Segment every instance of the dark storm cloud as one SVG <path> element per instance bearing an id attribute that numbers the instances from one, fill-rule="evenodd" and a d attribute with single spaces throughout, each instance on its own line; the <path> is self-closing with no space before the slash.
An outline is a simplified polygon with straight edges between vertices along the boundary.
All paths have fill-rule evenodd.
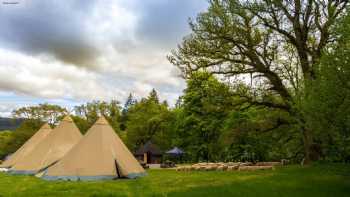
<path id="1" fill-rule="evenodd" d="M 104 12 L 105 6 L 110 7 L 119 1 L 76 0 L 64 1 L 30 0 L 22 0 L 19 5 L 8 6 L 4 5 L 0 5 L 0 47 L 7 48 L 31 55 L 38 55 L 45 54 L 53 56 L 62 62 L 76 65 L 89 67 L 93 66 L 97 58 L 103 54 L 100 44 L 90 32 L 96 21 L 92 22 L 91 18 L 95 10 L 101 7 L 100 11 Z M 113 45 L 118 53 L 123 53 L 132 51 L 140 41 L 150 44 L 157 50 L 169 50 L 174 47 L 189 30 L 187 22 L 189 17 L 195 17 L 197 13 L 203 10 L 207 5 L 206 1 L 202 0 L 146 0 L 148 1 L 137 0 L 125 1 L 121 0 L 129 11 L 138 18 L 136 26 L 136 40 L 130 41 L 126 34 L 124 37 L 111 35 L 114 31 L 102 32 L 107 41 Z M 108 22 L 109 18 L 103 18 L 98 23 Z M 114 28 L 118 29 L 118 25 Z"/>
<path id="2" fill-rule="evenodd" d="M 180 40 L 181 42 L 182 37 L 189 33 L 188 18 L 195 18 L 198 13 L 204 10 L 208 5 L 207 1 L 203 0 L 149 0 L 144 2 L 137 7 L 141 10 L 141 20 L 139 21 L 137 34 L 144 40 L 152 42 L 166 49 L 173 48 Z"/>
<path id="3" fill-rule="evenodd" d="M 20 51 L 27 54 L 32 55 L 46 54 L 51 55 L 63 62 L 78 65 L 88 66 L 100 53 L 91 41 L 84 25 L 87 15 L 94 5 L 94 1 L 49 1 L 27 0 L 22 2 L 25 5 L 11 6 L 0 5 L 0 22 L 1 26 L 0 33 L 0 46 Z"/>

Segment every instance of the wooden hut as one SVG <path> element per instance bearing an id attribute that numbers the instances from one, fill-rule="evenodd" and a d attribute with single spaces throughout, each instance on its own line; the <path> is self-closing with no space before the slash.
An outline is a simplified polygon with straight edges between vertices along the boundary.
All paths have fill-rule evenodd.
<path id="1" fill-rule="evenodd" d="M 149 141 L 146 143 L 137 150 L 134 154 L 135 156 L 138 160 L 148 164 L 160 164 L 161 162 L 162 155 L 162 151 L 154 144 L 150 141 Z"/>

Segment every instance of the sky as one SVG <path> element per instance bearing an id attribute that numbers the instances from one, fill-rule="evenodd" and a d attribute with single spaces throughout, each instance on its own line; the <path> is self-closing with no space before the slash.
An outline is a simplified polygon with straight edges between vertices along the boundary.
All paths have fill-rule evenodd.
<path id="1" fill-rule="evenodd" d="M 68 1 L 56 0 L 0 0 L 0 116 L 10 116 L 11 111 L 19 107 L 34 105 L 41 103 L 57 104 L 69 108 L 93 100 L 103 100 L 108 101 L 115 99 L 123 103 L 131 92 L 136 98 L 146 97 L 153 87 L 158 91 L 160 98 L 174 104 L 185 87 L 185 83 L 179 76 L 179 70 L 168 62 L 166 56 L 181 43 L 183 37 L 190 33 L 188 22 L 189 18 L 195 18 L 197 14 L 207 8 L 207 1 L 203 0 L 72 0 Z"/>

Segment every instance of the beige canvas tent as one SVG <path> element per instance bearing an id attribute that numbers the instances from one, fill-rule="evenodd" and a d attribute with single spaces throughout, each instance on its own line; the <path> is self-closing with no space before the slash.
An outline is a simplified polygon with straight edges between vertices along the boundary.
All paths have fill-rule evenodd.
<path id="1" fill-rule="evenodd" d="M 52 165 L 64 156 L 82 137 L 82 135 L 79 130 L 74 123 L 72 119 L 67 115 L 60 123 L 57 127 L 52 130 L 46 138 L 37 145 L 33 151 L 19 160 L 10 168 L 10 172 L 17 174 L 34 174 Z"/>
<path id="2" fill-rule="evenodd" d="M 43 174 L 42 178 L 48 180 L 94 180 L 124 178 L 134 178 L 145 175 L 145 171 L 112 128 L 108 123 L 105 118 L 101 117 L 88 131 L 81 141 L 76 145 L 58 162 L 54 165 L 48 168 Z"/>
<path id="3" fill-rule="evenodd" d="M 8 168 L 12 166 L 19 160 L 20 160 L 34 150 L 34 149 L 41 141 L 45 139 L 47 135 L 51 132 L 51 130 L 50 126 L 46 123 L 28 140 L 13 154 L 10 157 L 10 158 L 3 162 L 0 166 L 2 168 Z"/>

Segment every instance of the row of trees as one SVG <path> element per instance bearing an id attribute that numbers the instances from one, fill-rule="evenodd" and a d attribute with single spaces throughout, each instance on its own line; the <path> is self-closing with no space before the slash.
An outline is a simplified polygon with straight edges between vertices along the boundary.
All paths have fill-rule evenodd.
<path id="1" fill-rule="evenodd" d="M 174 116 L 166 101 L 160 102 L 156 91 L 152 89 L 149 96 L 138 101 L 130 94 L 124 106 L 121 106 L 120 102 L 113 100 L 109 102 L 101 101 L 93 101 L 79 106 L 75 106 L 72 112 L 60 106 L 45 103 L 34 106 L 24 107 L 14 110 L 12 114 L 14 118 L 21 118 L 25 119 L 21 126 L 13 132 L 9 131 L 4 132 L 0 132 L 0 159 L 16 150 L 37 131 L 44 122 L 48 122 L 54 128 L 65 115 L 70 114 L 77 126 L 84 135 L 101 115 L 105 116 L 113 128 L 131 149 L 134 150 L 143 144 L 150 140 L 157 144 L 164 150 L 172 146 L 171 137 L 173 131 L 172 126 Z"/>
<path id="2" fill-rule="evenodd" d="M 166 101 L 161 102 L 156 91 L 152 90 L 148 96 L 139 100 L 134 99 L 131 93 L 123 107 L 118 101 L 113 100 L 109 102 L 101 101 L 95 101 L 74 107 L 74 113 L 69 113 L 66 109 L 56 105 L 44 104 L 20 108 L 13 111 L 13 117 L 18 118 L 25 118 L 24 123 L 14 132 L 0 132 L 1 158 L 13 152 L 36 132 L 44 122 L 49 122 L 53 128 L 65 115 L 70 114 L 83 135 L 100 116 L 104 115 L 114 129 L 121 137 L 131 150 L 135 150 L 141 145 L 151 141 L 163 150 L 167 150 L 174 146 L 182 147 L 188 153 L 187 158 L 192 161 L 209 160 L 229 160 L 254 159 L 263 160 L 284 158 L 286 155 L 268 155 L 270 150 L 266 147 L 271 147 L 267 141 L 263 143 L 268 145 L 263 146 L 258 130 L 262 128 L 269 128 L 270 125 L 259 124 L 259 112 L 267 113 L 267 110 L 256 109 L 243 112 L 238 111 L 236 107 L 241 104 L 241 99 L 233 92 L 229 85 L 221 82 L 208 72 L 197 72 L 187 82 L 187 87 L 184 91 L 184 95 L 179 99 L 175 107 L 169 107 Z M 269 119 L 280 117 L 279 114 L 271 114 Z M 267 134 L 267 139 L 271 135 Z"/>

